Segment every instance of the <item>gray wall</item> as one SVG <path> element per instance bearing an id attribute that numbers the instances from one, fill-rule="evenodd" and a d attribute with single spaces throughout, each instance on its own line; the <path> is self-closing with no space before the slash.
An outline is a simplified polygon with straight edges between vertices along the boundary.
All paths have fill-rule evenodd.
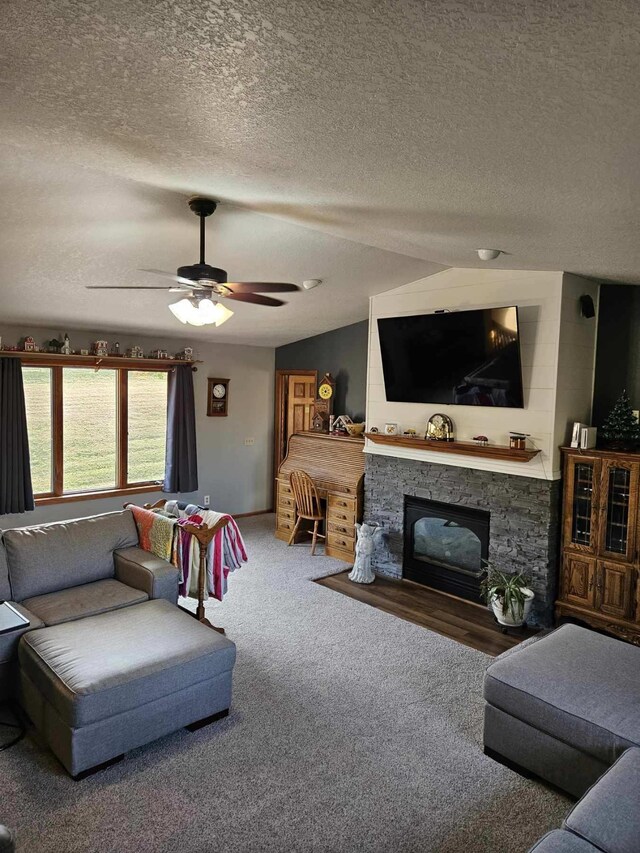
<path id="1" fill-rule="evenodd" d="M 199 492 L 181 496 L 201 503 L 203 495 L 210 495 L 212 509 L 238 514 L 267 510 L 271 507 L 271 479 L 273 436 L 274 348 L 195 342 L 187 338 L 166 338 L 69 331 L 72 349 L 86 348 L 95 339 L 119 340 L 122 350 L 134 344 L 142 346 L 145 351 L 158 347 L 175 353 L 187 345 L 193 345 L 196 358 L 203 361 L 194 375 L 199 478 Z M 0 516 L 0 529 L 88 515 L 121 509 L 124 498 L 101 498 L 89 500 L 41 506 L 26 514 Z M 229 415 L 223 418 L 206 416 L 207 380 L 208 376 L 230 378 Z M 17 344 L 19 338 L 30 333 L 39 345 L 51 338 L 56 338 L 65 330 L 0 326 L 0 334 L 5 345 Z M 161 497 L 163 493 L 149 493 L 130 497 L 132 502 L 141 503 Z M 244 444 L 245 438 L 253 438 L 255 443 L 249 447 Z"/>
<path id="2" fill-rule="evenodd" d="M 600 297 L 592 421 L 595 426 L 601 426 L 616 401 L 625 388 L 629 395 L 633 408 L 640 409 L 640 288 L 632 285 L 601 285 Z"/>
<path id="3" fill-rule="evenodd" d="M 331 373 L 336 381 L 334 414 L 348 414 L 355 422 L 364 420 L 365 407 L 368 336 L 368 320 L 354 324 L 277 348 L 275 360 L 276 369 L 304 369 L 317 370 L 319 381 L 325 373 Z"/>

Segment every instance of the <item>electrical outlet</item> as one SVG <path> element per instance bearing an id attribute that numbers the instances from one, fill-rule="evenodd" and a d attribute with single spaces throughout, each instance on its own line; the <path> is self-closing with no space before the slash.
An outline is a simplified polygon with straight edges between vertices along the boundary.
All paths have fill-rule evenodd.
<path id="1" fill-rule="evenodd" d="M 210 504 L 210 497 L 209 495 L 205 495 L 203 499 L 203 505 L 208 507 Z"/>
<path id="2" fill-rule="evenodd" d="M 255 439 L 253 438 L 245 438 L 244 442 L 245 446 L 253 446 L 255 442 Z"/>

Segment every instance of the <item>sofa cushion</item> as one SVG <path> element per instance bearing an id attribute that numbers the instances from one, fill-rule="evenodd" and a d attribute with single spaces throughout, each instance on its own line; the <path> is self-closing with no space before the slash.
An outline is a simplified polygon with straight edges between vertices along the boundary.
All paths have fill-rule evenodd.
<path id="1" fill-rule="evenodd" d="M 640 744 L 640 649 L 623 642 L 574 625 L 564 625 L 521 650 L 494 661 L 487 669 L 484 687 L 485 698 L 490 704 L 538 729 L 611 765 L 626 748 Z"/>
<path id="2" fill-rule="evenodd" d="M 126 585 L 114 579 L 105 579 L 28 599 L 23 602 L 24 606 L 39 617 L 45 625 L 49 626 L 71 621 L 121 608 L 147 600 L 148 596 L 145 592 Z"/>
<path id="3" fill-rule="evenodd" d="M 4 531 L 3 536 L 7 554 L 13 598 L 21 602 L 28 598 L 114 576 L 113 550 L 117 548 L 129 547 L 138 544 L 137 530 L 130 509 L 118 512 L 31 527 L 16 528 Z"/>
<path id="4" fill-rule="evenodd" d="M 96 616 L 27 633 L 20 641 L 19 660 L 23 672 L 69 727 L 78 728 L 132 709 L 211 679 L 232 669 L 235 661 L 235 644 L 161 598 Z"/>
<path id="5" fill-rule="evenodd" d="M 605 853 L 637 853 L 640 848 L 640 749 L 634 748 L 626 751 L 604 775 L 590 789 L 574 807 L 565 820 L 564 825 L 567 829 L 588 840 Z"/>
<path id="6" fill-rule="evenodd" d="M 12 600 L 12 594 L 9 579 L 8 566 L 5 547 L 1 537 L 0 538 L 0 601 Z"/>
<path id="7" fill-rule="evenodd" d="M 553 830 L 544 836 L 530 849 L 529 853 L 593 853 L 598 850 L 593 845 L 569 832 L 562 830 Z"/>
<path id="8" fill-rule="evenodd" d="M 10 662 L 16 658 L 18 643 L 21 636 L 25 633 L 34 629 L 44 627 L 44 623 L 34 614 L 22 605 L 17 603 L 11 602 L 12 606 L 23 616 L 29 620 L 30 624 L 20 629 L 0 634 L 0 664 Z"/>

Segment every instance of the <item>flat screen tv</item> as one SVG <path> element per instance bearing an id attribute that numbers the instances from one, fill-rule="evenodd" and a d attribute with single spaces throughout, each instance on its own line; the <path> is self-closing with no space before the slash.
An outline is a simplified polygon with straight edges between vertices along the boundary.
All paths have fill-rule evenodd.
<path id="1" fill-rule="evenodd" d="M 427 403 L 523 408 L 523 397 L 517 307 L 506 307 L 377 319 L 387 401 Z"/>

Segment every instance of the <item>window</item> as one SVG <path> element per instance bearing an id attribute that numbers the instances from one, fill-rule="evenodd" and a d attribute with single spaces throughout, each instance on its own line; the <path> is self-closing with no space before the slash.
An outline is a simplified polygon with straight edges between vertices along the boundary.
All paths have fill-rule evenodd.
<path id="1" fill-rule="evenodd" d="M 33 487 L 37 500 L 63 500 L 96 492 L 103 493 L 125 491 L 136 486 L 159 485 L 164 475 L 167 391 L 167 371 L 112 368 L 95 369 L 86 367 L 36 366 L 23 364 L 23 370 Z"/>

